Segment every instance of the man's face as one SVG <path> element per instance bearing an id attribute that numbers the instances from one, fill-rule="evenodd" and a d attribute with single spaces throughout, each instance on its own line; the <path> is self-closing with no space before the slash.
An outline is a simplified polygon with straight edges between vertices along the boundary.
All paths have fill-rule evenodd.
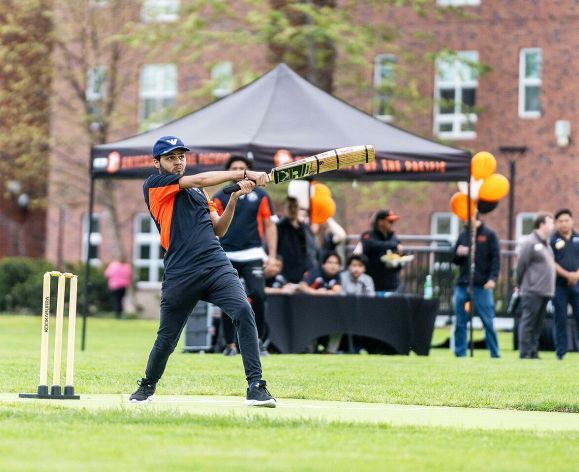
<path id="1" fill-rule="evenodd" d="M 547 236 L 553 232 L 554 228 L 554 220 L 553 218 L 548 216 L 547 218 L 546 216 L 545 222 L 542 226 L 544 235 Z"/>
<path id="2" fill-rule="evenodd" d="M 335 256 L 331 256 L 327 258 L 326 262 L 323 263 L 322 267 L 324 271 L 327 275 L 332 276 L 336 275 L 340 270 L 340 266 L 338 258 Z"/>
<path id="3" fill-rule="evenodd" d="M 286 212 L 287 216 L 290 220 L 294 220 L 297 219 L 298 215 L 299 207 L 298 202 L 294 200 L 290 201 L 286 201 Z"/>
<path id="4" fill-rule="evenodd" d="M 157 160 L 157 159 L 154 160 L 154 164 L 161 174 L 167 174 L 176 175 L 180 177 L 184 175 L 186 167 L 186 155 L 182 152 L 177 151 L 175 152 L 161 156 L 161 158 Z"/>
<path id="5" fill-rule="evenodd" d="M 354 279 L 358 279 L 365 271 L 365 266 L 359 261 L 354 259 L 354 261 L 353 259 L 348 267 L 348 269 L 350 273 Z"/>
<path id="6" fill-rule="evenodd" d="M 393 232 L 394 221 L 393 223 L 386 218 L 377 221 L 377 227 L 382 234 L 387 234 Z"/>
<path id="7" fill-rule="evenodd" d="M 571 232 L 573 228 L 573 221 L 572 217 L 568 214 L 561 214 L 557 219 L 555 223 L 556 229 L 559 233 L 563 234 L 567 234 Z"/>
<path id="8" fill-rule="evenodd" d="M 248 169 L 248 168 L 247 164 L 243 161 L 241 160 L 237 160 L 239 161 L 233 161 L 228 169 L 228 170 L 233 171 L 243 171 Z"/>

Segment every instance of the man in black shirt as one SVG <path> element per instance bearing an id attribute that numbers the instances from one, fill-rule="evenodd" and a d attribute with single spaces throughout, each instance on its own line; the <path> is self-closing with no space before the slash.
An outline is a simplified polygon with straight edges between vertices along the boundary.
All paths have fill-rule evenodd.
<path id="1" fill-rule="evenodd" d="M 396 253 L 402 252 L 402 247 L 399 240 L 394 232 L 394 223 L 400 218 L 393 211 L 385 209 L 378 211 L 374 217 L 373 227 L 371 231 L 366 232 L 362 234 L 361 240 L 363 252 L 368 259 L 367 274 L 371 276 L 374 282 L 376 292 L 393 292 L 397 290 L 400 283 L 399 272 L 402 267 L 387 267 L 385 263 L 380 258 L 389 252 Z"/>
<path id="2" fill-rule="evenodd" d="M 568 305 L 571 305 L 579 333 L 579 234 L 573 228 L 572 212 L 568 209 L 560 209 L 555 215 L 556 231 L 551 238 L 550 242 L 555 258 L 555 265 L 557 276 L 556 280 L 555 295 L 553 300 L 555 311 L 554 321 L 555 326 L 554 337 L 557 357 L 562 361 L 567 351 L 567 313 Z"/>
<path id="3" fill-rule="evenodd" d="M 262 188 L 254 188 L 249 194 L 239 196 L 234 215 L 227 233 L 219 240 L 233 266 L 244 280 L 250 302 L 254 313 L 258 332 L 260 352 L 263 356 L 268 354 L 263 345 L 265 333 L 265 283 L 263 271 L 265 265 L 272 264 L 276 257 L 277 247 L 277 231 L 276 226 L 271 220 L 273 211 L 271 202 L 267 193 Z M 224 354 L 229 355 L 238 354 L 234 343 L 235 333 L 233 323 L 228 316 L 222 318 L 225 339 L 227 346 Z M 252 161 L 241 155 L 234 155 L 227 162 L 224 170 L 239 171 L 243 172 L 252 169 Z M 220 216 L 228 204 L 230 197 L 221 189 L 212 197 Z M 267 243 L 268 255 L 264 250 L 263 245 L 264 237 Z"/>
<path id="4" fill-rule="evenodd" d="M 165 250 L 164 263 L 165 270 L 161 292 L 160 323 L 155 342 L 149 356 L 144 377 L 138 382 L 139 387 L 130 397 L 129 401 L 137 403 L 150 401 L 154 395 L 157 383 L 164 373 L 168 359 L 176 346 L 189 314 L 200 299 L 218 306 L 231 316 L 237 328 L 248 388 L 247 393 L 247 405 L 275 407 L 276 403 L 267 390 L 265 381 L 261 379 L 262 372 L 259 354 L 257 332 L 253 312 L 235 271 L 216 237 L 226 234 L 232 219 L 238 199 L 254 190 L 256 185 L 265 186 L 269 179 L 267 174 L 253 171 L 222 171 L 185 175 L 187 162 L 185 153 L 189 150 L 180 139 L 174 136 L 163 136 L 153 146 L 153 163 L 158 173 L 148 177 L 143 186 L 145 202 L 160 234 L 160 243 Z M 203 188 L 224 183 L 231 180 L 239 181 L 241 190 L 233 193 L 221 216 Z"/>
<path id="5" fill-rule="evenodd" d="M 500 357 L 498 342 L 493 323 L 495 313 L 494 308 L 493 290 L 496 285 L 500 269 L 500 252 L 498 235 L 478 219 L 474 221 L 476 229 L 474 282 L 473 303 L 477 314 L 482 321 L 485 332 L 486 343 L 492 358 Z M 467 350 L 467 326 L 469 318 L 465 308 L 465 303 L 471 299 L 468 293 L 469 277 L 469 268 L 468 259 L 470 235 L 466 227 L 461 233 L 453 249 L 453 263 L 459 266 L 460 272 L 454 295 L 454 303 L 455 315 L 454 348 L 456 357 L 465 357 Z"/>
<path id="6" fill-rule="evenodd" d="M 313 234 L 308 225 L 300 221 L 298 216 L 299 212 L 298 200 L 292 197 L 288 197 L 285 203 L 286 217 L 277 223 L 278 235 L 278 253 L 283 260 L 282 275 L 291 283 L 297 284 L 301 281 L 304 273 L 316 265 L 315 248 L 315 242 Z"/>

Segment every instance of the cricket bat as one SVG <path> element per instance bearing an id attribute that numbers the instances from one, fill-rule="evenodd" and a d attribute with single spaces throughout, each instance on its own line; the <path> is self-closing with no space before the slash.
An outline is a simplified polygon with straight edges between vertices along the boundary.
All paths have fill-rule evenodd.
<path id="1" fill-rule="evenodd" d="M 347 168 L 356 165 L 369 163 L 375 161 L 375 151 L 373 145 L 363 145 L 340 148 L 328 151 L 273 168 L 269 174 L 270 180 L 277 184 L 287 182 L 291 180 L 300 179 L 326 172 Z M 223 189 L 224 193 L 229 194 L 241 189 L 238 184 L 233 184 Z"/>

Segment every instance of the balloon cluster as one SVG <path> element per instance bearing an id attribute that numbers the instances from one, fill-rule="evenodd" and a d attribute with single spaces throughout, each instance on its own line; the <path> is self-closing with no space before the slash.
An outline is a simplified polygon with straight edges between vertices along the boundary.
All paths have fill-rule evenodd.
<path id="1" fill-rule="evenodd" d="M 470 201 L 471 205 L 470 214 L 474 216 L 475 210 L 482 214 L 488 213 L 494 210 L 498 205 L 499 200 L 508 194 L 510 186 L 508 179 L 502 175 L 494 173 L 496 169 L 496 159 L 491 153 L 484 151 L 476 154 L 471 160 Z M 452 196 L 450 200 L 450 207 L 452 212 L 463 221 L 468 219 L 468 182 L 458 182 L 459 191 Z"/>
<path id="2" fill-rule="evenodd" d="M 324 223 L 335 214 L 336 205 L 331 195 L 331 191 L 326 185 L 313 181 L 310 188 L 310 182 L 303 180 L 294 180 L 290 182 L 288 189 L 288 196 L 292 197 L 297 199 L 300 208 L 310 209 L 311 223 L 316 224 L 320 224 Z"/>
<path id="3" fill-rule="evenodd" d="M 335 214 L 336 204 L 332 198 L 330 189 L 325 185 L 316 182 L 313 187 L 313 190 L 311 198 L 311 223 L 316 224 L 320 224 L 324 223 Z"/>

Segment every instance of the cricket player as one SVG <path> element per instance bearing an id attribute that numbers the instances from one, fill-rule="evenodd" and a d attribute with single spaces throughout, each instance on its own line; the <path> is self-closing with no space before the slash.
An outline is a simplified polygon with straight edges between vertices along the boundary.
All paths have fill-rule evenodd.
<path id="1" fill-rule="evenodd" d="M 185 176 L 186 162 L 185 152 L 189 150 L 180 139 L 174 136 L 164 136 L 157 141 L 153 148 L 154 164 L 160 174 L 148 177 L 143 186 L 145 201 L 160 233 L 161 245 L 166 251 L 164 261 L 165 270 L 161 293 L 160 326 L 146 366 L 145 377 L 138 381 L 139 388 L 130 396 L 130 402 L 147 402 L 154 395 L 157 383 L 163 375 L 170 354 L 174 351 L 189 314 L 199 300 L 215 304 L 231 317 L 238 333 L 238 339 L 248 385 L 246 403 L 251 406 L 276 407 L 276 402 L 266 388 L 266 381 L 261 378 L 262 373 L 254 315 L 238 276 L 217 239 L 226 233 L 233 217 L 236 204 L 240 196 L 249 194 L 256 186 L 265 186 L 269 179 L 266 173 L 250 171 L 217 171 Z M 232 194 L 220 217 L 203 187 L 218 185 L 232 180 L 238 181 L 242 189 Z"/>
<path id="2" fill-rule="evenodd" d="M 241 196 L 238 201 L 235 214 L 226 235 L 219 240 L 233 266 L 244 280 L 247 288 L 247 292 L 255 317 L 261 356 L 268 355 L 267 350 L 262 346 L 265 334 L 265 287 L 264 268 L 276 261 L 277 247 L 277 228 L 272 219 L 272 205 L 269 197 L 265 190 L 258 188 L 245 195 Z M 237 353 L 234 342 L 234 328 L 228 317 L 222 317 L 225 339 L 227 346 L 224 354 L 231 356 Z M 234 155 L 226 162 L 225 170 L 243 171 L 252 169 L 252 162 L 246 156 Z M 222 214 L 229 201 L 229 196 L 221 189 L 213 197 L 218 213 Z M 264 236 L 267 242 L 268 254 L 264 251 L 263 244 Z"/>

